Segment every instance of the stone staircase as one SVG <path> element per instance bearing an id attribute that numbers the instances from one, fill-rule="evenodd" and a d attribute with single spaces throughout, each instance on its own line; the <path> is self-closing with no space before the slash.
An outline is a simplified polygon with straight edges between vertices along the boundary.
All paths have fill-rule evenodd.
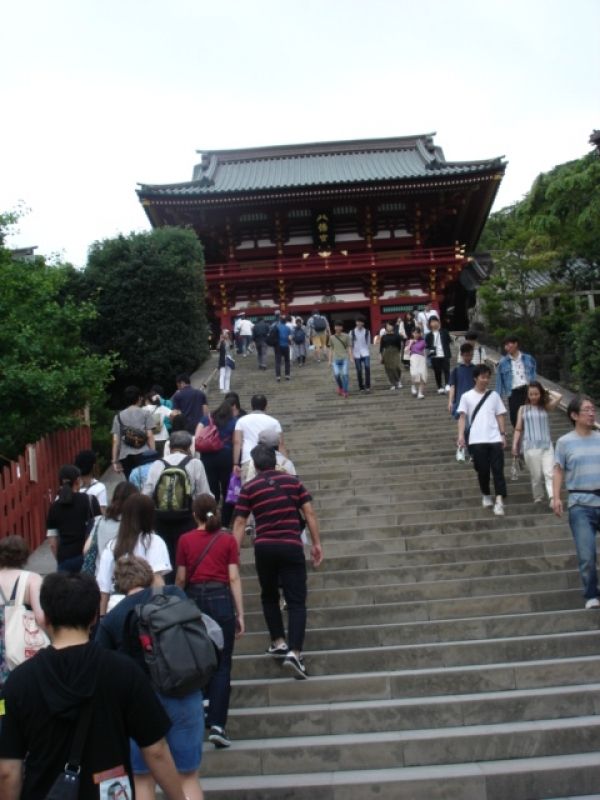
<path id="1" fill-rule="evenodd" d="M 567 523 L 532 502 L 527 474 L 510 482 L 505 518 L 481 508 L 474 470 L 454 460 L 455 425 L 446 413 L 446 398 L 437 396 L 431 384 L 425 401 L 414 400 L 407 386 L 397 393 L 388 391 L 382 368 L 373 366 L 374 386 L 371 395 L 358 395 L 352 374 L 350 399 L 337 397 L 328 365 L 311 363 L 292 372 L 292 381 L 276 384 L 271 370 L 259 374 L 252 358 L 238 359 L 232 388 L 240 392 L 244 406 L 256 390 L 269 397 L 269 411 L 282 422 L 290 454 L 313 497 L 320 521 L 325 557 L 322 567 L 309 570 L 309 610 L 305 652 L 309 681 L 294 681 L 264 651 L 268 643 L 250 549 L 242 550 L 247 633 L 236 645 L 232 702 L 228 730 L 234 742 L 230 750 L 216 751 L 207 743 L 200 776 L 208 798 L 216 800 L 342 800 L 437 800 L 511 800 L 587 796 L 600 791 L 600 613 L 583 610 L 573 545 Z M 552 418 L 554 437 L 568 430 L 566 418 L 556 413 Z M 211 406 L 219 400 L 213 388 Z"/>

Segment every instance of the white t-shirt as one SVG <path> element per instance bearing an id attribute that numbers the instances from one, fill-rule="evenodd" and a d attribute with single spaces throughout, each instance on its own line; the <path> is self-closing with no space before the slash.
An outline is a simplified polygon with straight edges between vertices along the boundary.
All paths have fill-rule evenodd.
<path id="1" fill-rule="evenodd" d="M 497 419 L 497 415 L 506 414 L 506 409 L 500 397 L 494 390 L 490 394 L 482 405 L 469 431 L 469 444 L 498 443 L 503 441 Z M 457 411 L 460 414 L 465 412 L 469 424 L 475 409 L 484 395 L 473 389 L 462 395 Z"/>
<path id="2" fill-rule="evenodd" d="M 275 429 L 280 435 L 282 431 L 280 423 L 273 417 L 263 412 L 253 411 L 238 419 L 235 427 L 235 431 L 241 431 L 243 438 L 242 442 L 241 463 L 243 464 L 251 460 L 250 452 L 258 443 L 259 436 L 262 431 L 269 429 Z"/>
<path id="3" fill-rule="evenodd" d="M 241 320 L 239 327 L 239 335 L 244 336 L 251 336 L 253 329 L 254 325 L 251 320 L 245 318 Z"/>
<path id="4" fill-rule="evenodd" d="M 107 505 L 107 493 L 105 484 L 95 479 L 93 479 L 89 487 L 81 486 L 79 491 L 81 493 L 96 497 L 100 506 L 105 508 Z"/>
<path id="5" fill-rule="evenodd" d="M 169 573 L 172 569 L 166 544 L 162 538 L 156 534 L 152 533 L 144 537 L 140 535 L 132 553 L 146 560 L 155 573 L 164 574 Z M 115 538 L 107 544 L 101 555 L 97 577 L 97 581 L 100 591 L 108 594 L 112 592 L 115 561 L 114 556 Z"/>
<path id="6" fill-rule="evenodd" d="M 427 311 L 423 310 L 417 313 L 417 323 L 422 330 L 424 337 L 429 331 L 429 319 L 433 316 L 437 316 L 437 312 L 433 310 Z"/>

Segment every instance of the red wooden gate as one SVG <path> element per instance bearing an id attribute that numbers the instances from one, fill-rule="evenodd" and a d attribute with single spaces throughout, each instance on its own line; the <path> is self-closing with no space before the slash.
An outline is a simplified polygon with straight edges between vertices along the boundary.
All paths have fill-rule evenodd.
<path id="1" fill-rule="evenodd" d="M 1 471 L 0 476 L 0 538 L 13 533 L 22 535 L 32 551 L 42 543 L 46 534 L 45 522 L 49 507 L 56 493 L 58 485 L 58 471 L 62 465 L 71 463 L 79 450 L 91 448 L 91 431 L 87 425 L 76 428 L 56 431 L 34 444 L 27 447 L 26 453 Z"/>

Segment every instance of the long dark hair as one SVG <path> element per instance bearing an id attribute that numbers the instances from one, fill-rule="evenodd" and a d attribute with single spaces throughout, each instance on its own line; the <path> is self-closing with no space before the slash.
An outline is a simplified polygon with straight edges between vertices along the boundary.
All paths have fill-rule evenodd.
<path id="1" fill-rule="evenodd" d="M 134 484 L 127 481 L 121 481 L 115 488 L 112 497 L 111 502 L 106 511 L 105 517 L 114 521 L 118 521 L 121 515 L 123 504 L 128 498 L 134 494 L 140 493 Z"/>
<path id="2" fill-rule="evenodd" d="M 58 503 L 62 505 L 72 505 L 74 496 L 73 486 L 80 477 L 81 473 L 77 466 L 69 464 L 61 466 L 59 473 L 59 479 L 60 487 L 58 493 Z"/>
<path id="3" fill-rule="evenodd" d="M 153 530 L 155 514 L 154 503 L 150 497 L 137 493 L 130 496 L 123 504 L 121 514 L 121 519 L 114 547 L 114 561 L 127 554 L 133 554 L 134 548 L 141 534 L 144 547 L 148 549 L 150 542 L 150 534 Z"/>
<path id="4" fill-rule="evenodd" d="M 224 400 L 212 414 L 212 418 L 215 425 L 219 428 L 223 427 L 233 418 L 233 410 L 232 406 L 228 401 Z"/>
<path id="5" fill-rule="evenodd" d="M 540 398 L 539 407 L 546 410 L 548 404 L 550 399 L 548 391 L 547 391 L 538 380 L 529 382 L 527 389 L 532 388 L 537 388 L 540 394 Z M 527 394 L 526 404 L 531 405 L 529 398 L 528 393 Z"/>

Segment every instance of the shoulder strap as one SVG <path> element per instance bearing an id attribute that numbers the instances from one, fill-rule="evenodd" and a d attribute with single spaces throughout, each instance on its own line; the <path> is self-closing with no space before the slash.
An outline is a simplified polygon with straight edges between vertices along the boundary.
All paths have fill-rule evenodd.
<path id="1" fill-rule="evenodd" d="M 474 410 L 470 420 L 470 426 L 472 426 L 476 416 L 483 405 L 492 392 L 491 390 L 486 391 Z"/>
<path id="2" fill-rule="evenodd" d="M 187 576 L 187 582 L 190 582 L 191 577 L 205 557 L 215 542 L 219 538 L 223 535 L 221 531 L 212 537 L 208 544 L 204 549 L 201 554 L 196 561 Z"/>
<path id="3" fill-rule="evenodd" d="M 24 605 L 25 592 L 26 592 L 29 574 L 28 572 L 24 571 L 23 572 L 16 581 L 11 597 L 11 601 L 14 600 L 14 604 L 18 607 Z"/>

